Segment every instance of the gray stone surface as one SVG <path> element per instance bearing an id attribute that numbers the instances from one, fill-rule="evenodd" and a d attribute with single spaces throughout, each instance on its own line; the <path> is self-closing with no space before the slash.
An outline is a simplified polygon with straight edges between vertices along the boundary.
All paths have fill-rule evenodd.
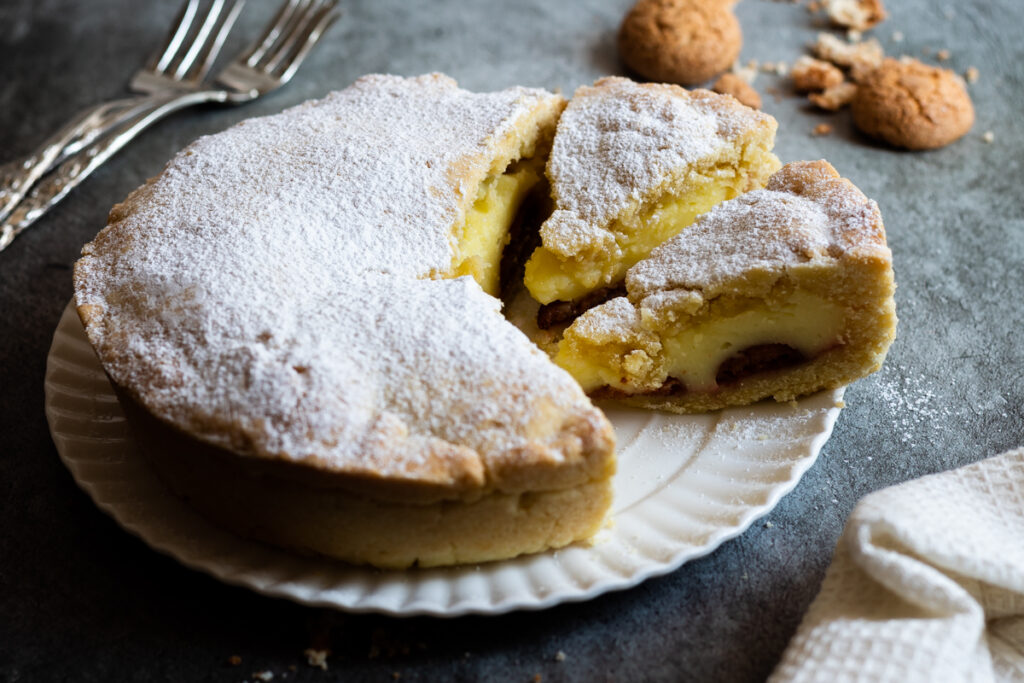
<path id="1" fill-rule="evenodd" d="M 344 86 L 363 73 L 445 71 L 473 90 L 523 84 L 570 90 L 603 74 L 623 72 L 614 50 L 614 32 L 629 0 L 416 3 L 344 0 L 345 15 L 288 88 L 242 109 L 197 109 L 163 122 L 123 152 L 0 256 L 0 520 L 0 679 L 7 681 L 241 681 L 267 669 L 283 680 L 400 680 L 606 680 L 760 680 L 770 672 L 819 585 L 846 516 L 862 495 L 893 483 L 958 466 L 1024 444 L 1024 274 L 1024 197 L 1021 187 L 1024 139 L 1020 0 L 890 1 L 891 18 L 876 31 L 889 53 L 951 50 L 950 68 L 978 67 L 982 78 L 970 88 L 979 117 L 969 136 L 944 150 L 912 154 L 884 149 L 852 132 L 846 116 L 816 114 L 789 93 L 784 78 L 760 75 L 767 110 L 781 122 L 777 150 L 784 160 L 825 157 L 881 205 L 896 263 L 900 332 L 883 371 L 850 387 L 834 436 L 797 488 L 760 524 L 708 557 L 631 590 L 538 613 L 442 620 L 350 615 L 307 608 L 218 583 L 152 551 L 97 510 L 58 461 L 43 415 L 42 375 L 50 337 L 71 290 L 69 269 L 83 244 L 103 225 L 107 210 L 193 138 Z M 0 4 L 0 161 L 26 152 L 79 107 L 121 94 L 131 72 L 146 56 L 174 15 L 176 2 L 140 3 L 129 0 L 3 0 Z M 792 62 L 821 27 L 802 7 L 782 2 L 746 0 L 737 7 L 746 37 L 743 59 Z M 225 54 L 231 54 L 271 16 L 275 2 L 250 0 Z M 333 650 L 327 673 L 306 666 L 301 652 L 313 644 Z M 812 138 L 809 130 L 824 120 L 836 127 L 831 136 Z M 993 145 L 981 141 L 987 129 L 996 136 Z M 225 663 L 237 653 L 241 667 Z"/>

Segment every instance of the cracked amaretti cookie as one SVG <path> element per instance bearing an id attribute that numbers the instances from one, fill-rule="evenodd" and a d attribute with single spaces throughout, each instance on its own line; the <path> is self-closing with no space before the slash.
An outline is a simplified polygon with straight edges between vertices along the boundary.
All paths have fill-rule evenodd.
<path id="1" fill-rule="evenodd" d="M 556 358 L 592 395 L 620 398 L 631 404 L 680 412 L 697 412 L 750 403 L 768 397 L 782 402 L 826 388 L 839 386 L 879 369 L 895 333 L 894 285 L 890 253 L 878 207 L 825 161 L 789 163 L 773 176 L 765 187 L 721 204 L 628 271 L 626 281 L 627 296 L 615 298 L 581 315 L 564 333 Z"/>
<path id="2" fill-rule="evenodd" d="M 696 217 L 722 201 L 762 185 L 781 164 L 771 151 L 777 124 L 772 117 L 739 104 L 734 98 L 701 90 L 689 91 L 674 85 L 635 83 L 625 78 L 609 77 L 578 89 L 561 118 L 547 168 L 555 209 L 540 229 L 541 243 L 526 264 L 525 284 L 533 298 L 543 304 L 559 301 L 576 301 L 597 290 L 619 285 L 628 268 L 647 256 L 652 249 L 691 224 Z"/>
<path id="3" fill-rule="evenodd" d="M 177 155 L 160 174 L 112 210 L 108 225 L 85 249 L 75 268 L 75 300 L 87 334 L 126 409 L 142 448 L 171 488 L 212 519 L 236 532 L 293 548 L 380 567 L 428 566 L 491 560 L 562 546 L 596 533 L 610 504 L 615 442 L 611 426 L 570 377 L 501 316 L 496 292 L 498 259 L 519 205 L 539 177 L 564 100 L 542 90 L 515 88 L 483 95 L 460 90 L 452 80 L 436 74 L 412 79 L 372 75 L 329 97 L 202 138 Z"/>

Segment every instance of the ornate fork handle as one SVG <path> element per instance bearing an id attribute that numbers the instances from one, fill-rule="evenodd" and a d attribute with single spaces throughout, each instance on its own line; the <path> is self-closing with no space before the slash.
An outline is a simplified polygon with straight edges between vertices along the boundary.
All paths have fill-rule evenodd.
<path id="1" fill-rule="evenodd" d="M 64 159 L 78 151 L 108 131 L 136 115 L 138 107 L 148 98 L 142 97 L 133 97 L 105 102 L 82 111 L 46 140 L 30 154 L 20 159 L 0 165 L 0 220 L 6 218 L 35 182 Z"/>
<path id="2" fill-rule="evenodd" d="M 101 165 L 145 129 L 157 121 L 180 109 L 204 102 L 223 102 L 231 98 L 231 94 L 222 90 L 207 90 L 184 93 L 166 94 L 132 99 L 134 116 L 108 137 L 90 143 L 57 167 L 50 176 L 41 181 L 25 196 L 23 189 L 21 203 L 13 202 L 15 208 L 0 226 L 0 251 L 6 248 L 16 236 L 30 226 Z M 58 149 L 54 154 L 53 159 L 58 159 L 61 153 Z"/>

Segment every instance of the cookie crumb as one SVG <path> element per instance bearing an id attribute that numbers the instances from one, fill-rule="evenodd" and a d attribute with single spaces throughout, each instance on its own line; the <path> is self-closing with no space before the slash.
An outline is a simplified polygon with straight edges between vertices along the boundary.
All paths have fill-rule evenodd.
<path id="1" fill-rule="evenodd" d="M 901 43 L 904 41 L 905 37 L 902 31 L 894 31 L 891 37 L 892 41 L 896 43 Z"/>
<path id="2" fill-rule="evenodd" d="M 862 42 L 852 43 L 844 42 L 832 34 L 824 33 L 819 33 L 816 42 L 813 47 L 814 52 L 819 58 L 841 67 L 868 66 L 878 66 L 884 58 L 884 51 L 880 43 L 874 38 Z"/>
<path id="3" fill-rule="evenodd" d="M 865 31 L 877 25 L 886 18 L 887 14 L 880 0 L 826 0 L 825 7 L 829 18 L 833 24 L 858 31 Z"/>
<path id="4" fill-rule="evenodd" d="M 532 681 L 535 683 L 541 683 L 543 679 L 542 680 L 542 675 L 541 673 L 537 673 L 533 675 Z"/>
<path id="5" fill-rule="evenodd" d="M 764 526 L 764 528 L 773 528 L 774 526 L 774 524 L 770 521 L 765 521 Z"/>
<path id="6" fill-rule="evenodd" d="M 936 54 L 936 58 L 940 61 L 946 61 L 950 59 L 951 55 L 950 51 L 947 49 L 939 49 Z"/>
<path id="7" fill-rule="evenodd" d="M 310 648 L 303 651 L 308 663 L 311 667 L 315 667 L 325 671 L 328 670 L 327 659 L 330 650 L 323 650 Z"/>
<path id="8" fill-rule="evenodd" d="M 392 676 L 393 680 L 399 680 L 401 677 L 401 672 L 397 671 L 393 671 L 395 672 L 392 672 Z"/>
<path id="9" fill-rule="evenodd" d="M 850 104 L 853 100 L 857 93 L 858 88 L 856 84 L 845 81 L 829 88 L 820 93 L 812 93 L 808 95 L 808 99 L 816 106 L 827 111 L 836 111 Z"/>
<path id="10" fill-rule="evenodd" d="M 756 109 L 760 109 L 762 105 L 761 96 L 746 81 L 734 74 L 730 73 L 725 73 L 713 85 L 712 90 L 717 93 L 730 95 L 744 105 Z"/>
<path id="11" fill-rule="evenodd" d="M 844 78 L 839 68 L 829 62 L 803 55 L 794 63 L 791 73 L 795 89 L 799 92 L 820 91 L 843 82 Z"/>
<path id="12" fill-rule="evenodd" d="M 273 680 L 274 676 L 273 671 L 266 670 L 252 673 L 252 677 L 264 683 L 268 683 Z"/>
<path id="13" fill-rule="evenodd" d="M 745 65 L 741 65 L 738 61 L 734 63 L 731 69 L 731 73 L 742 79 L 748 84 L 752 85 L 757 75 L 759 69 L 759 65 L 758 61 L 753 59 L 748 61 Z"/>
<path id="14" fill-rule="evenodd" d="M 990 130 L 983 133 L 982 138 L 983 141 L 990 144 L 994 142 L 995 138 L 993 131 Z"/>
<path id="15" fill-rule="evenodd" d="M 812 136 L 817 137 L 826 136 L 830 134 L 833 129 L 831 125 L 827 123 L 818 123 L 812 131 Z"/>
<path id="16" fill-rule="evenodd" d="M 788 65 L 784 62 L 764 62 L 760 67 L 761 71 L 768 73 L 774 73 L 781 76 L 785 76 L 789 71 Z"/>
<path id="17" fill-rule="evenodd" d="M 971 84 L 975 83 L 978 81 L 980 74 L 979 70 L 975 66 L 971 66 L 966 69 L 964 76 L 966 81 Z"/>
<path id="18" fill-rule="evenodd" d="M 557 662 L 564 662 L 567 657 L 564 651 L 559 650 L 555 655 L 553 659 Z"/>

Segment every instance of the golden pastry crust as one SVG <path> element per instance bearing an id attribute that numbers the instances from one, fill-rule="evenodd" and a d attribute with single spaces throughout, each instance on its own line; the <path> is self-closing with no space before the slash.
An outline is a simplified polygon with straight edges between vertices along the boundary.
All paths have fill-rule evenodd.
<path id="1" fill-rule="evenodd" d="M 862 80 L 852 104 L 852 112 L 855 125 L 865 133 L 895 146 L 915 150 L 933 149 L 947 145 L 965 135 L 974 124 L 974 108 L 962 80 L 952 71 L 924 64 L 914 58 L 885 59 L 880 66 L 866 75 Z"/>
<path id="2" fill-rule="evenodd" d="M 486 562 L 563 546 L 592 536 L 601 528 L 605 511 L 611 505 L 613 462 L 604 460 L 605 473 L 595 471 L 578 485 L 552 489 L 479 492 L 460 500 L 429 500 L 422 487 L 414 489 L 397 482 L 338 476 L 284 462 L 255 461 L 196 440 L 156 419 L 120 390 L 119 399 L 135 430 L 140 447 L 167 486 L 204 515 L 237 534 L 301 552 L 390 569 Z M 585 440 L 608 438 L 597 425 L 580 425 L 578 437 Z"/>
<path id="3" fill-rule="evenodd" d="M 626 280 L 628 297 L 617 298 L 582 315 L 566 330 L 557 360 L 571 371 L 598 358 L 610 368 L 594 395 L 615 397 L 628 404 L 683 413 L 707 411 L 769 398 L 784 402 L 821 389 L 840 386 L 878 369 L 895 334 L 896 323 L 891 258 L 878 208 L 825 161 L 790 163 L 773 176 L 765 188 L 722 204 L 631 269 Z M 758 316 L 786 310 L 795 295 L 829 303 L 830 311 L 842 310 L 835 329 L 821 339 L 812 357 L 789 367 L 771 367 L 716 386 L 714 371 L 699 388 L 670 375 L 667 346 L 689 330 L 710 330 L 709 325 L 736 320 L 752 311 Z M 753 345 L 779 343 L 770 335 Z M 682 381 L 685 391 L 676 391 L 671 381 Z"/>
<path id="4" fill-rule="evenodd" d="M 756 90 L 748 83 L 738 75 L 731 73 L 726 73 L 719 77 L 713 85 L 712 89 L 715 93 L 730 95 L 742 104 L 753 109 L 760 109 L 762 105 L 762 99 Z"/>
<path id="5" fill-rule="evenodd" d="M 692 85 L 703 83 L 728 68 L 738 56 L 742 45 L 740 24 L 730 9 L 731 3 L 708 0 L 639 0 L 626 15 L 620 28 L 618 42 L 620 55 L 629 67 L 645 78 L 655 81 Z"/>
<path id="6" fill-rule="evenodd" d="M 170 162 L 164 171 L 112 210 L 109 224 L 84 250 L 74 272 L 77 308 L 91 343 L 125 405 L 141 406 L 163 433 L 190 440 L 194 448 L 230 453 L 240 478 L 258 471 L 266 504 L 288 509 L 302 498 L 283 493 L 288 487 L 328 488 L 340 509 L 359 503 L 422 513 L 494 500 L 562 492 L 563 513 L 577 519 L 572 533 L 592 532 L 607 504 L 584 503 L 569 490 L 606 487 L 615 463 L 612 427 L 572 380 L 500 315 L 500 303 L 467 277 L 452 278 L 466 215 L 484 181 L 547 149 L 565 100 L 548 92 L 519 88 L 484 95 L 460 90 L 451 79 L 435 74 L 417 78 L 367 76 L 343 92 L 197 140 Z M 491 544 L 507 556 L 538 549 L 539 536 L 521 532 Z M 377 556 L 341 549 L 326 526 L 316 551 L 372 564 Z M 410 562 L 433 562 L 412 546 L 392 549 Z M 276 501 L 271 497 L 275 480 L 290 482 Z M 461 542 L 453 528 L 443 542 L 457 551 Z M 469 550 L 458 557 L 492 559 L 498 556 Z M 552 534 L 552 544 L 581 539 Z M 293 529 L 304 538 L 317 531 Z M 208 500 L 210 510 L 229 511 Z M 206 491 L 229 485 L 222 479 Z"/>

